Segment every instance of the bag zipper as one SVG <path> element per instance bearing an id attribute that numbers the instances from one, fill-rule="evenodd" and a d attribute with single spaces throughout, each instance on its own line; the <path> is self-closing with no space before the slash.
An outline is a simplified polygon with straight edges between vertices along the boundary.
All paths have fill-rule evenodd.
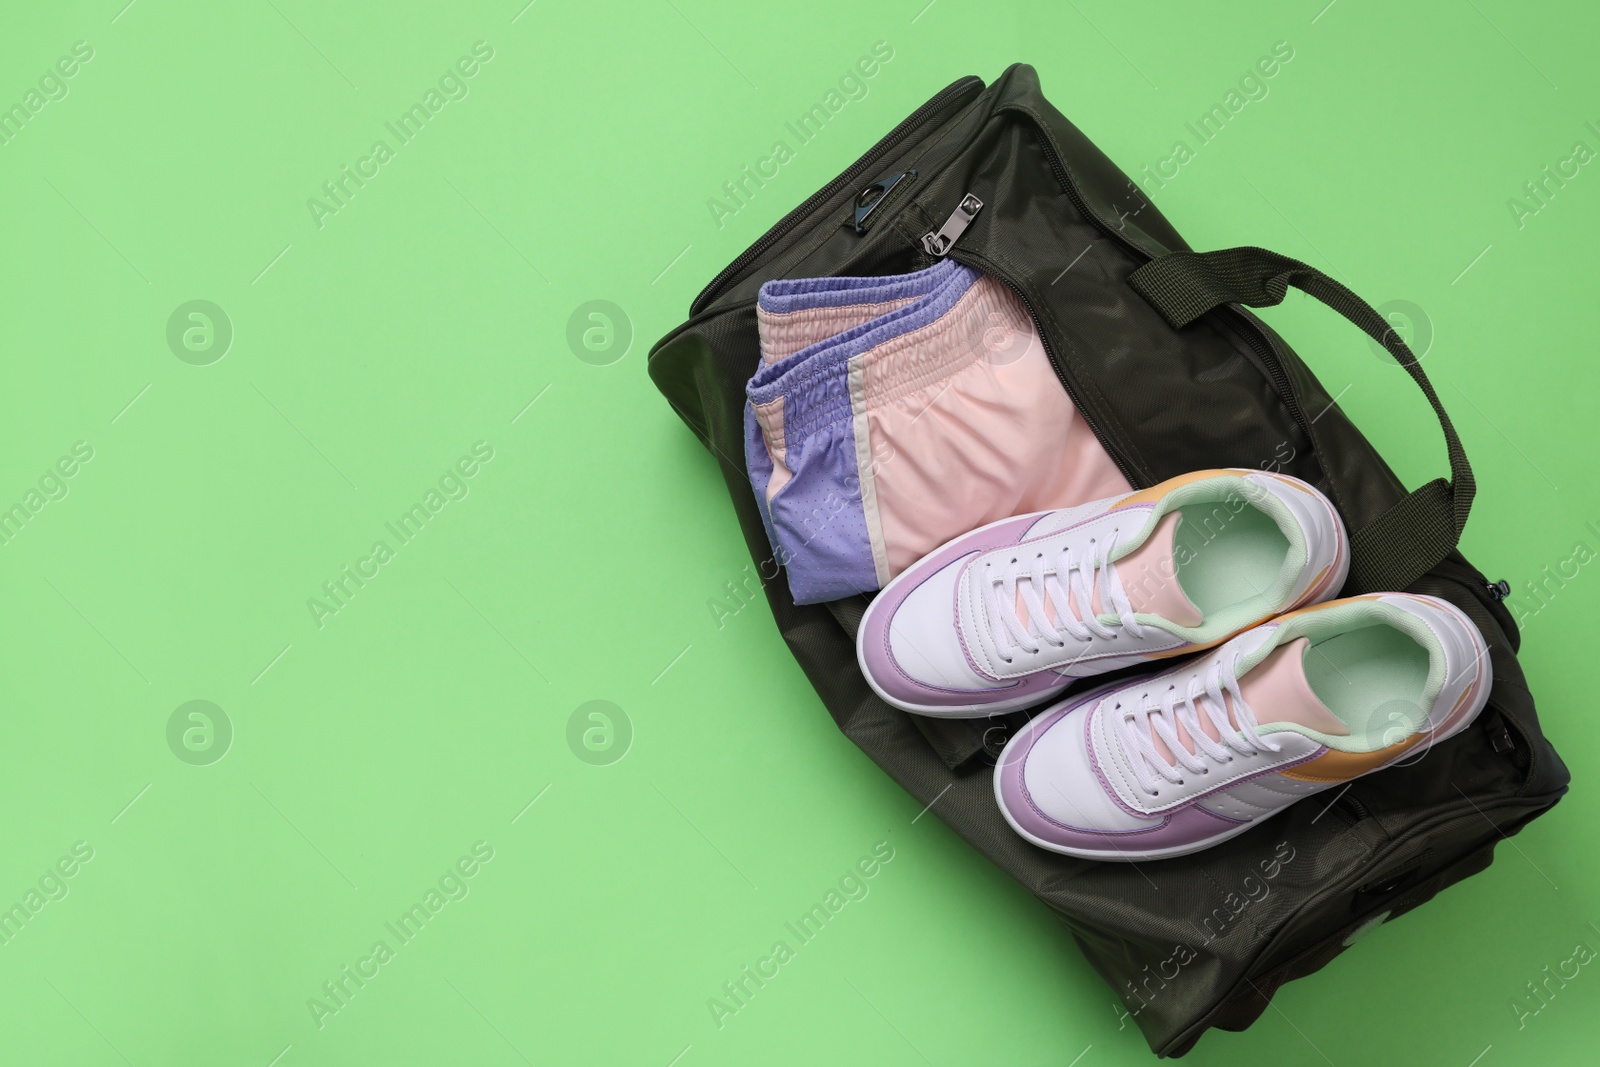
<path id="1" fill-rule="evenodd" d="M 983 206 L 983 201 L 968 191 L 937 232 L 932 230 L 921 238 L 923 249 L 931 256 L 940 257 L 945 255 L 973 221 Z"/>
<path id="2" fill-rule="evenodd" d="M 880 165 L 883 159 L 930 119 L 958 101 L 964 106 L 971 101 L 964 98 L 984 88 L 983 80 L 969 75 L 946 87 L 906 118 L 841 174 L 786 215 L 723 270 L 698 294 L 690 308 L 692 318 L 747 271 L 750 266 L 818 208 L 859 182 Z"/>
<path id="3" fill-rule="evenodd" d="M 1496 708 L 1493 714 L 1493 718 L 1486 718 L 1484 722 L 1484 728 L 1488 735 L 1492 750 L 1497 754 L 1503 754 L 1515 751 L 1515 744 L 1511 736 L 1503 714 Z"/>

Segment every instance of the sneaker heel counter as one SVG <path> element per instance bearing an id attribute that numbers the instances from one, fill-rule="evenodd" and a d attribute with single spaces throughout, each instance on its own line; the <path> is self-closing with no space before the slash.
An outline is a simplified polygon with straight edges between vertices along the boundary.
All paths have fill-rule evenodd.
<path id="1" fill-rule="evenodd" d="M 1493 667 L 1486 642 L 1471 618 L 1450 602 L 1439 598 L 1414 594 L 1392 594 L 1401 599 L 1438 634 L 1445 649 L 1445 683 L 1430 714 L 1440 732 L 1436 741 L 1460 732 L 1473 722 L 1486 704 L 1493 682 Z"/>
<path id="2" fill-rule="evenodd" d="M 1270 492 L 1286 506 L 1299 527 L 1307 548 L 1307 561 L 1300 578 L 1291 589 L 1286 607 L 1298 607 L 1327 600 L 1337 595 L 1344 585 L 1349 566 L 1348 537 L 1340 517 L 1329 499 L 1308 483 L 1290 476 L 1268 472 L 1255 472 L 1249 480 Z"/>

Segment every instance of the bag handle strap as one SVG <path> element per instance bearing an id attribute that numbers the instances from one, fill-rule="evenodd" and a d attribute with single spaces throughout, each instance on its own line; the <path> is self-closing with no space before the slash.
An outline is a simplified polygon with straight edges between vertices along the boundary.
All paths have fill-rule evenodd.
<path id="1" fill-rule="evenodd" d="M 1261 308 L 1282 303 L 1290 284 L 1334 309 L 1384 347 L 1417 384 L 1437 415 L 1446 443 L 1452 477 L 1424 484 L 1351 535 L 1352 562 L 1349 588 L 1353 591 L 1403 590 L 1452 552 L 1460 540 L 1475 492 L 1475 479 L 1456 430 L 1418 360 L 1390 324 L 1377 311 L 1342 284 L 1306 263 L 1257 247 L 1242 247 L 1205 252 L 1175 251 L 1153 260 L 1130 274 L 1129 284 L 1175 328 L 1182 328 L 1213 309 L 1231 302 Z"/>

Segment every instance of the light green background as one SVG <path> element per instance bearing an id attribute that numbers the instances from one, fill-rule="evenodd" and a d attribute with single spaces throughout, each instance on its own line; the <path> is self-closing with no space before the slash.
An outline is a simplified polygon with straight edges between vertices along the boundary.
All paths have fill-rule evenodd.
<path id="1" fill-rule="evenodd" d="M 1520 224 L 1507 202 L 1583 143 L 1600 151 L 1593 5 L 1346 0 L 1218 5 L 897 0 L 720 6 L 701 0 L 328 5 L 301 0 L 10 5 L 0 35 L 0 107 L 19 102 L 78 40 L 94 54 L 0 149 L 0 508 L 19 503 L 78 441 L 94 454 L 0 551 L 3 610 L 0 907 L 19 902 L 77 841 L 94 854 L 0 951 L 0 1062 L 107 1064 L 1035 1064 L 1145 1063 L 1149 1051 L 1053 918 L 904 794 L 837 733 L 758 602 L 731 614 L 747 560 L 718 472 L 647 381 L 644 355 L 717 268 L 954 77 L 1032 61 L 1051 99 L 1131 173 L 1189 143 L 1195 157 L 1153 197 L 1198 248 L 1259 243 L 1322 265 L 1433 338 L 1426 365 L 1455 415 L 1480 480 L 1466 551 L 1492 577 L 1571 576 L 1528 621 L 1523 660 L 1549 731 L 1579 783 L 1569 800 L 1500 851 L 1495 866 L 1287 989 L 1249 1033 L 1208 1035 L 1191 1063 L 1593 1063 L 1600 974 L 1586 966 L 1539 1011 L 1524 986 L 1600 940 L 1592 681 L 1600 522 L 1594 463 L 1600 166 L 1584 166 Z M 1342 321 L 1299 298 L 1269 314 L 1412 485 L 1444 471 L 1443 447 L 1419 394 Z M 719 228 L 706 204 L 880 40 L 894 57 L 746 206 Z M 894 860 L 720 1030 L 706 1004 L 881 841 Z M 581 761 L 567 745 L 568 716 L 589 700 L 613 701 L 632 723 L 631 749 L 607 767 Z M 191 366 L 167 347 L 168 316 L 196 298 L 223 307 L 235 334 L 221 361 Z M 222 760 L 195 767 L 168 748 L 168 717 L 196 698 L 219 705 L 235 732 Z M 409 545 L 385 530 L 480 440 L 494 455 Z M 480 840 L 494 854 L 409 945 L 385 930 Z M 385 130 L 480 40 L 494 55 L 409 144 Z M 568 317 L 588 300 L 612 300 L 631 322 L 632 345 L 581 361 L 567 345 Z M 1295 55 L 1208 145 L 1186 130 L 1281 40 Z M 396 554 L 319 629 L 306 602 L 382 538 Z M 395 956 L 319 1028 L 307 1001 L 382 938 Z M 306 202 L 382 138 L 394 155 L 319 228 Z"/>

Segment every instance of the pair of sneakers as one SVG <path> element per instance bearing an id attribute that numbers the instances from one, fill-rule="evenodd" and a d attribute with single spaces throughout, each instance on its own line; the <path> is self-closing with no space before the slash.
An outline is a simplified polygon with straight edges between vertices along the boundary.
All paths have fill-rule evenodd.
<path id="1" fill-rule="evenodd" d="M 1210 470 L 1183 475 L 1148 489 L 1070 508 L 1002 519 L 951 541 L 897 576 L 870 604 L 857 634 L 858 661 L 870 685 L 886 702 L 918 715 L 952 718 L 983 718 L 1041 704 L 1083 678 L 1139 665 L 1169 664 L 1166 668 L 1092 689 L 1047 708 L 1011 739 L 999 759 L 994 780 L 997 803 L 1015 832 L 1042 848 L 1085 858 L 1138 861 L 1188 854 L 1228 839 L 1302 798 L 1403 761 L 1464 729 L 1484 706 L 1493 677 L 1482 635 L 1463 613 L 1442 599 L 1387 592 L 1331 601 L 1349 571 L 1349 540 L 1333 504 L 1303 480 L 1264 471 Z"/>

